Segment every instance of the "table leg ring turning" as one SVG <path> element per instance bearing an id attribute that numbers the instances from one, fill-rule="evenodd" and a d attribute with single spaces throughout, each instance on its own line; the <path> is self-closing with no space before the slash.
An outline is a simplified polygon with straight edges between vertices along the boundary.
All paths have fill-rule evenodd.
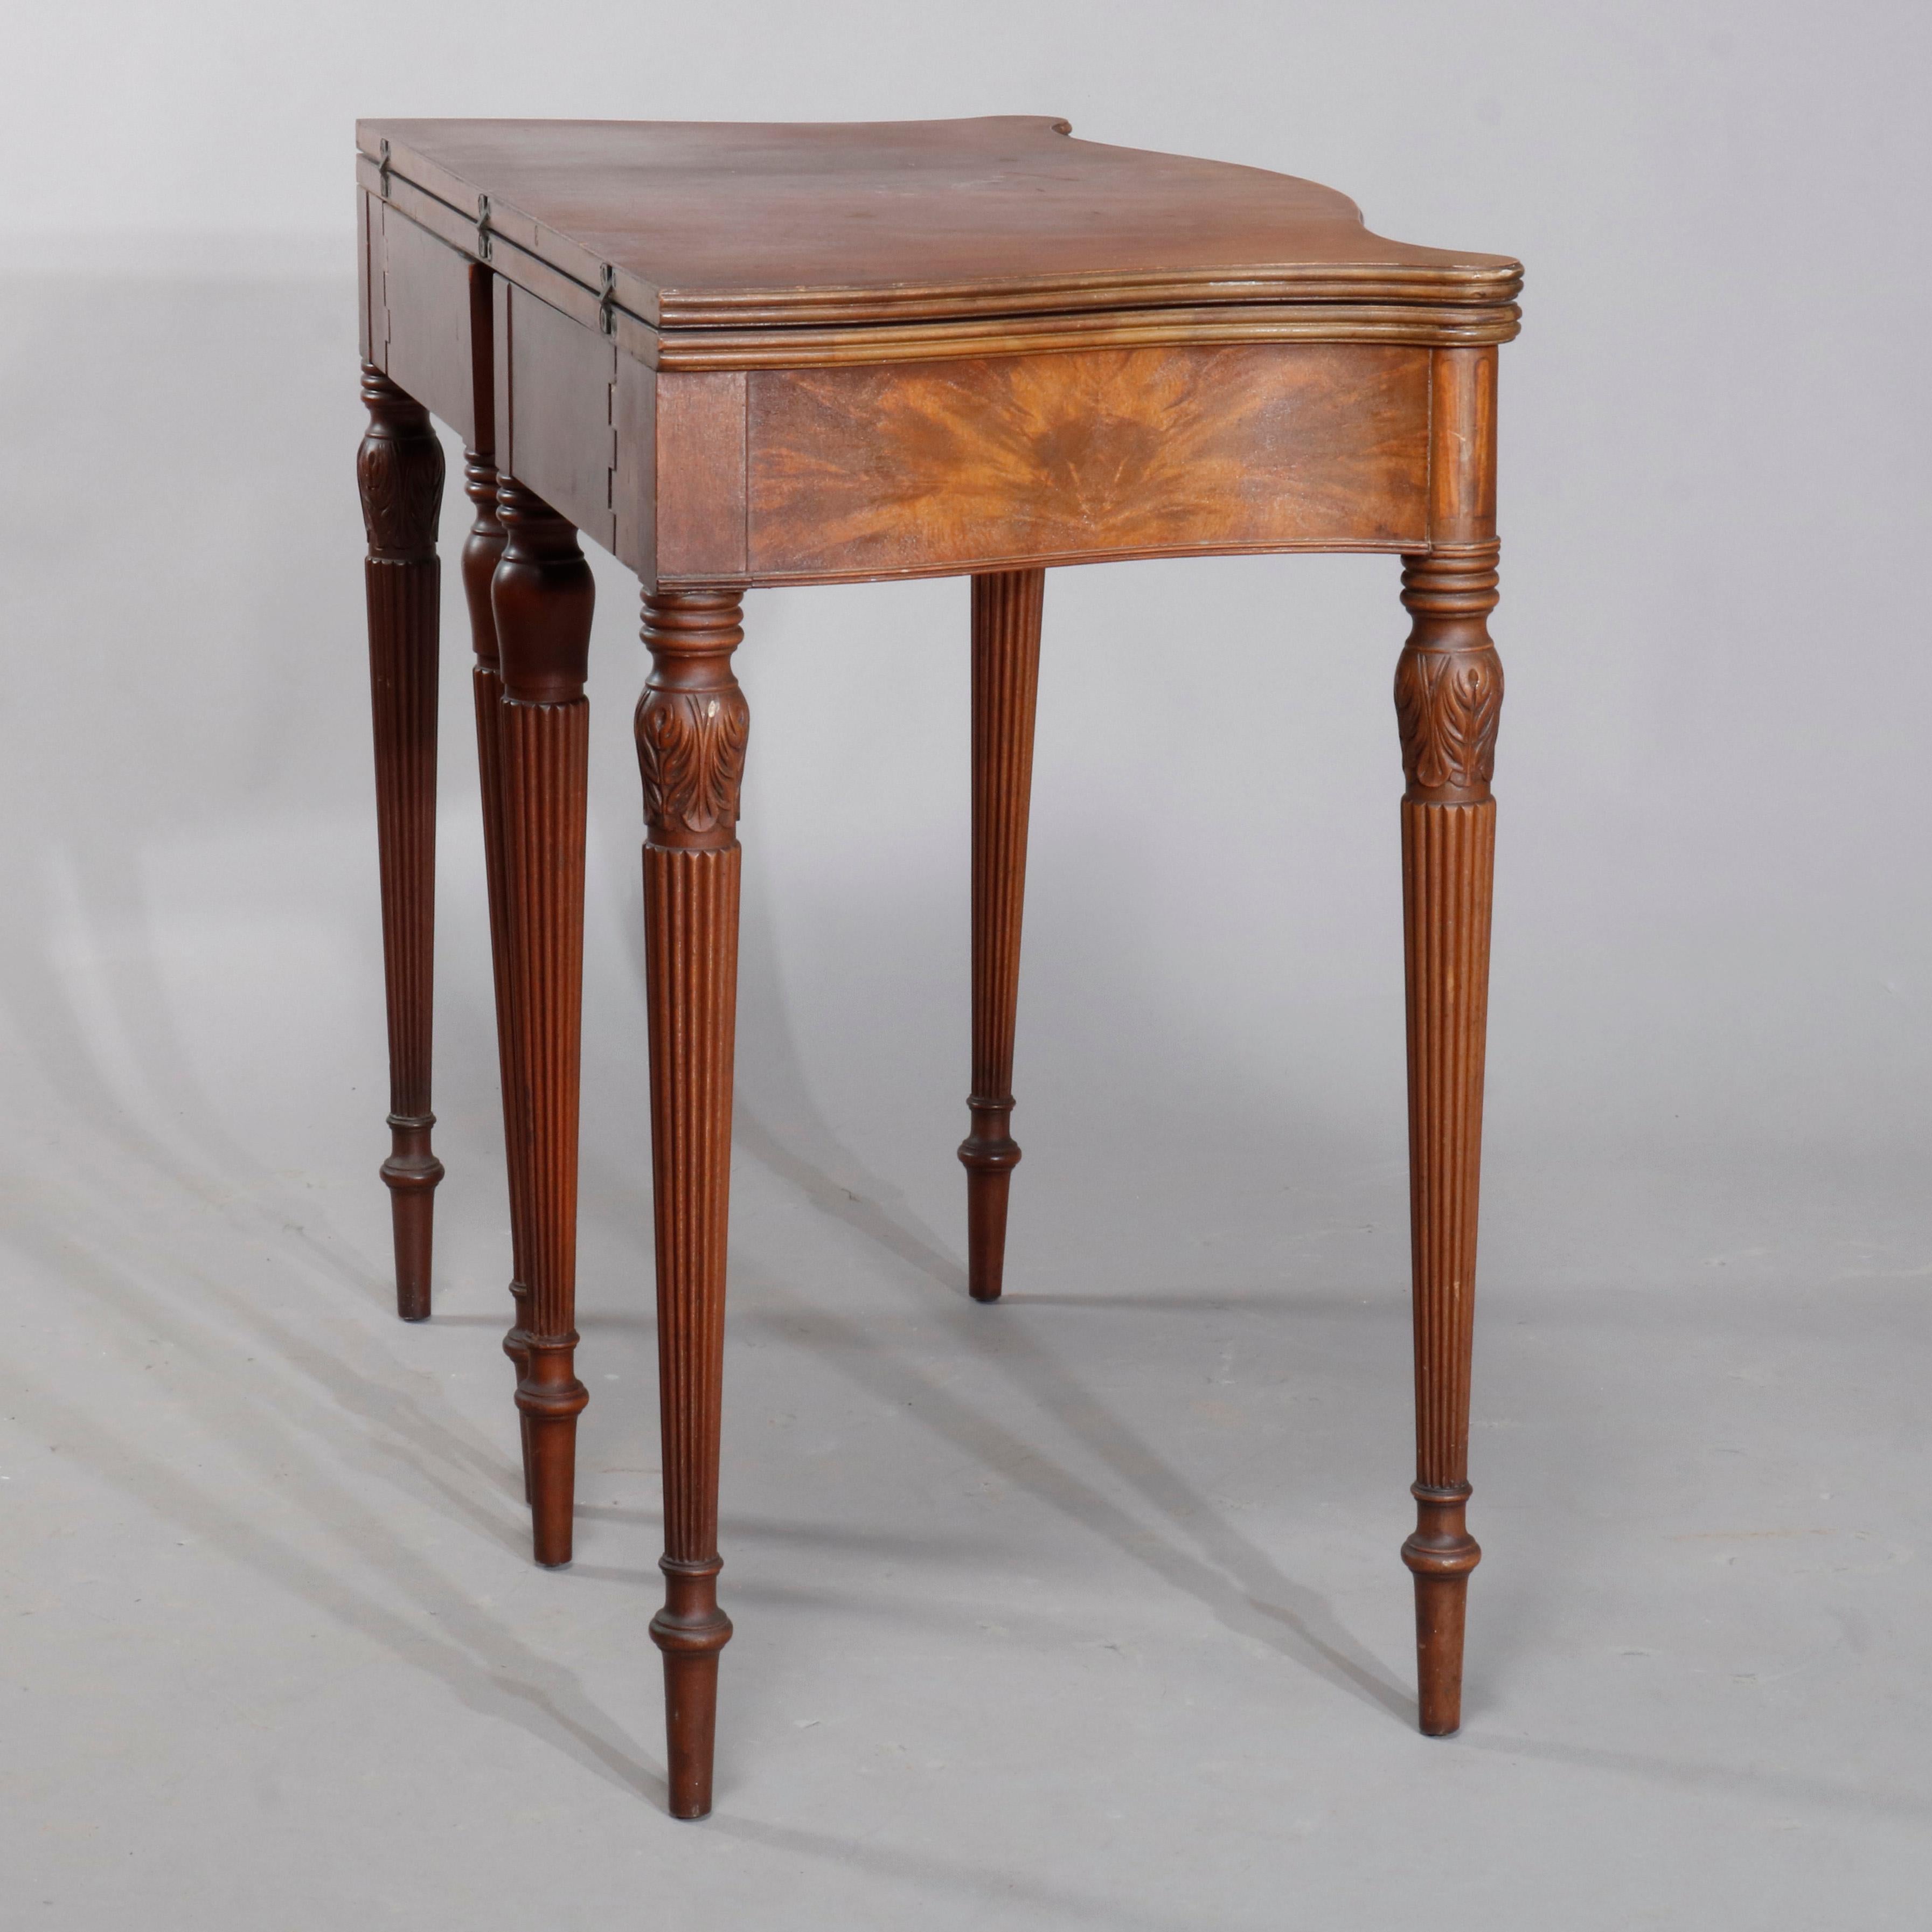
<path id="1" fill-rule="evenodd" d="M 667 1600 L 649 1625 L 652 1638 L 663 1653 L 671 1814 L 681 1819 L 701 1819 L 711 1811 L 718 1656 L 733 1634 L 732 1623 L 716 1602 L 716 1579 L 722 1566 L 716 1556 L 685 1562 L 664 1557 L 659 1564 L 666 1578 Z"/>

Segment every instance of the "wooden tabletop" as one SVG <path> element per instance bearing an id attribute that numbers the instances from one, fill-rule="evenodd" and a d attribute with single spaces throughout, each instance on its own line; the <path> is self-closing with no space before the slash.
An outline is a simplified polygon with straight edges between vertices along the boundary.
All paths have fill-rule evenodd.
<path id="1" fill-rule="evenodd" d="M 365 120 L 357 125 L 364 178 L 386 196 L 406 183 L 418 219 L 475 229 L 513 280 L 520 261 L 563 276 L 655 330 L 770 328 L 1286 304 L 1389 304 L 1456 312 L 1459 340 L 1514 334 L 1521 268 L 1506 256 L 1410 246 L 1373 236 L 1347 196 L 1311 182 L 1253 168 L 1072 140 L 1065 122 L 1013 116 L 951 121 L 813 124 L 484 120 Z"/>

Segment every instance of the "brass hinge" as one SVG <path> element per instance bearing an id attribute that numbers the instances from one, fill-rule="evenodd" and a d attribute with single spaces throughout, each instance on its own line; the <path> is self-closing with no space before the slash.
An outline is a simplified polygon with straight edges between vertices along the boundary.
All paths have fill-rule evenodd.
<path id="1" fill-rule="evenodd" d="M 490 198 L 486 194 L 478 194 L 478 199 L 476 252 L 480 260 L 487 263 L 492 260 L 493 244 Z"/>

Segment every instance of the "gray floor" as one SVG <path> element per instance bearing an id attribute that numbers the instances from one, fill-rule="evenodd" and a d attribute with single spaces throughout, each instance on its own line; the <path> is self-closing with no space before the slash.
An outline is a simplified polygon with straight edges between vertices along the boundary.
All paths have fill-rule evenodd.
<path id="1" fill-rule="evenodd" d="M 1403 1534 L 1407 1422 L 1399 1175 L 1330 1168 L 1239 1211 L 1240 1186 L 1150 1179 L 1120 1190 L 1048 1142 L 1019 1177 L 1011 1303 L 982 1310 L 961 1292 L 955 1178 L 937 1149 L 911 1202 L 798 1141 L 740 1148 L 724 1483 L 726 1599 L 739 1630 L 725 1657 L 717 1814 L 700 1828 L 665 1819 L 656 1660 L 644 1630 L 658 1592 L 652 1341 L 637 1196 L 597 1182 L 587 1210 L 579 1559 L 566 1574 L 532 1569 L 513 1479 L 496 1199 L 482 1121 L 452 1122 L 437 1318 L 405 1328 L 387 1310 L 380 1192 L 368 1173 L 307 1176 L 256 1166 L 202 1120 L 91 1133 L 56 1111 L 7 1149 L 15 1213 L 8 1275 L 6 1862 L 20 1924 L 147 1927 L 658 1922 L 817 1926 L 1724 1925 L 1917 1925 L 1932 1787 L 1925 1758 L 1922 1252 L 1872 1204 L 1824 1229 L 1797 1205 L 1750 1250 L 1713 1252 L 1718 1214 L 1670 1207 L 1653 1176 L 1620 1174 L 1563 1220 L 1640 1211 L 1655 1244 L 1635 1281 L 1536 1279 L 1547 1178 L 1520 1167 L 1494 1186 L 1474 1439 L 1484 1564 L 1473 1588 L 1467 1724 L 1452 1742 L 1414 1734 Z M 1187 1192 L 1213 1240 L 1178 1241 Z"/>

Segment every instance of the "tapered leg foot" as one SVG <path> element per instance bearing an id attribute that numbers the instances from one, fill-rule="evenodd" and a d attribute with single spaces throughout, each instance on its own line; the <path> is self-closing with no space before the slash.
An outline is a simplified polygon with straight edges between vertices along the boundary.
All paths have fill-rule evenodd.
<path id="1" fill-rule="evenodd" d="M 526 1495 L 532 1508 L 533 1557 L 542 1568 L 562 1568 L 572 1561 L 574 1460 L 578 1418 L 587 1403 L 587 1394 L 573 1372 L 573 1352 L 578 1338 L 574 1331 L 552 1342 L 532 1339 L 526 1348 L 526 1365 L 516 1391 L 526 1454 Z"/>
<path id="2" fill-rule="evenodd" d="M 434 1193 L 445 1172 L 442 1163 L 428 1149 L 434 1115 L 409 1119 L 392 1114 L 388 1122 L 397 1151 L 382 1163 L 380 1172 L 390 1192 L 398 1318 L 411 1322 L 428 1319 L 431 1312 Z"/>
<path id="3" fill-rule="evenodd" d="M 998 1300 L 1002 1290 L 1011 1168 L 1019 1159 L 1019 1150 L 1009 1138 L 1006 1149 L 966 1142 L 961 1156 L 968 1165 L 968 1287 L 971 1299 L 983 1303 Z M 1005 1153 L 1004 1165 L 992 1164 Z"/>
<path id="4" fill-rule="evenodd" d="M 1466 1484 L 1459 1489 L 1435 1491 L 1415 1486 L 1420 1526 L 1403 1545 L 1402 1555 L 1414 1578 L 1420 1700 L 1420 1728 L 1426 1736 L 1446 1736 L 1460 1727 L 1464 1626 L 1468 1576 L 1480 1558 L 1480 1550 L 1468 1533 L 1463 1517 L 1469 1490 Z"/>
<path id="5" fill-rule="evenodd" d="M 972 1055 L 971 1131 L 958 1151 L 968 1174 L 968 1289 L 974 1300 L 994 1302 L 1002 1293 L 1010 1184 L 1022 1152 L 1010 1132 L 1014 1099 L 1011 1091 L 1044 579 L 1043 570 L 976 574 L 972 581 Z"/>
<path id="6" fill-rule="evenodd" d="M 712 1808 L 718 1655 L 733 1633 L 730 1622 L 716 1604 L 716 1580 L 722 1566 L 718 1560 L 680 1564 L 667 1558 L 660 1563 L 666 1579 L 667 1603 L 651 1622 L 650 1634 L 663 1654 L 670 1815 L 694 1820 L 708 1815 Z"/>
<path id="7" fill-rule="evenodd" d="M 374 737 L 386 990 L 389 1050 L 391 1154 L 380 1170 L 391 1194 L 398 1313 L 404 1320 L 421 1321 L 430 1313 L 433 1194 L 444 1170 L 431 1150 L 430 1084 L 440 567 L 434 547 L 444 475 L 443 455 L 427 412 L 370 363 L 362 365 L 362 394 L 370 423 L 358 453 L 358 477 L 368 544 L 365 578 Z"/>

